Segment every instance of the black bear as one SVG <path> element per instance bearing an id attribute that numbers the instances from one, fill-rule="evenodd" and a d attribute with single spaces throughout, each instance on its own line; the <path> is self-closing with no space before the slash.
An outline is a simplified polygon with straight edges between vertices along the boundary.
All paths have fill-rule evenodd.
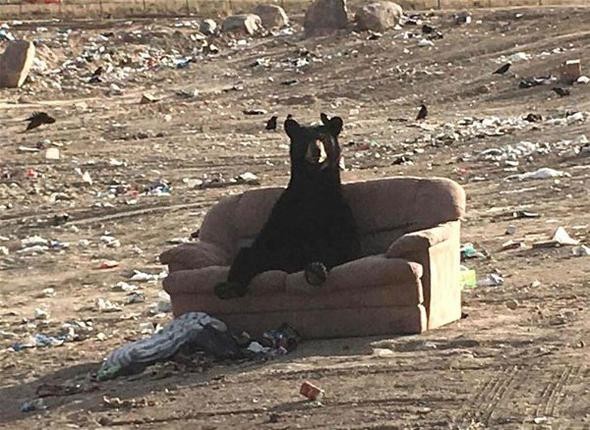
<path id="1" fill-rule="evenodd" d="M 302 126 L 289 115 L 284 123 L 284 129 L 290 140 L 290 152 L 291 174 L 289 183 L 275 204 L 267 221 L 251 246 L 240 249 L 230 269 L 227 281 L 215 286 L 215 294 L 222 299 L 240 297 L 246 294 L 250 282 L 257 274 L 270 270 L 281 270 L 291 273 L 304 270 L 307 282 L 315 287 L 327 280 L 328 269 L 359 257 L 360 243 L 352 212 L 342 193 L 340 174 L 341 149 L 337 140 L 344 124 L 340 117 L 329 118 L 322 113 L 320 126 Z"/>

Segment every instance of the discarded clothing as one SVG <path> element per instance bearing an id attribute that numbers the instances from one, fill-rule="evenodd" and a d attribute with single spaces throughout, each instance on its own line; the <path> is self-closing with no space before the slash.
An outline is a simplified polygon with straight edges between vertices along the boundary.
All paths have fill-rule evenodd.
<path id="1" fill-rule="evenodd" d="M 170 358 L 176 354 L 181 348 L 200 349 L 217 358 L 230 358 L 240 356 L 240 351 L 238 345 L 229 332 L 226 325 L 221 321 L 201 312 L 189 312 L 173 320 L 159 332 L 150 337 L 127 344 L 113 351 L 106 359 L 97 375 L 99 380 L 111 379 L 120 375 L 138 373 L 144 370 L 147 366 Z"/>

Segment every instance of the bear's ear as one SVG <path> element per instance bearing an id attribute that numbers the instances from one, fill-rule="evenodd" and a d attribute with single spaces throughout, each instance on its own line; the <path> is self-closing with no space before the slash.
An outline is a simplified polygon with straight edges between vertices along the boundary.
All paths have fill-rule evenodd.
<path id="1" fill-rule="evenodd" d="M 297 121 L 293 119 L 290 116 L 285 120 L 284 125 L 284 129 L 286 133 L 291 139 L 295 139 L 295 138 L 300 132 L 301 127 Z"/>
<path id="2" fill-rule="evenodd" d="M 331 134 L 335 137 L 339 135 L 342 130 L 343 126 L 343 121 L 341 117 L 336 116 L 329 119 L 326 114 L 322 113 L 320 115 L 322 123 L 329 129 Z"/>

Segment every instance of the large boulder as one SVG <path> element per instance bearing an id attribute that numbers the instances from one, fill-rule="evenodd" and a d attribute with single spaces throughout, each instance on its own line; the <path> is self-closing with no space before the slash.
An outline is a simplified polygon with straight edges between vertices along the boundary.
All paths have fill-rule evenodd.
<path id="1" fill-rule="evenodd" d="M 229 33 L 240 33 L 252 36 L 263 31 L 262 20 L 258 15 L 252 14 L 246 14 L 242 15 L 235 15 L 227 17 L 222 24 L 222 32 Z"/>
<path id="2" fill-rule="evenodd" d="M 315 36 L 319 36 L 329 34 L 337 30 L 347 28 L 348 24 L 348 20 L 346 4 L 346 0 L 315 0 L 309 7 L 306 12 L 304 20 L 304 28 L 306 37 Z"/>
<path id="3" fill-rule="evenodd" d="M 0 57 L 0 87 L 16 88 L 21 86 L 27 77 L 34 60 L 35 54 L 35 45 L 31 42 L 22 40 L 10 41 L 5 51 Z"/>
<path id="4" fill-rule="evenodd" d="M 259 5 L 255 8 L 254 13 L 260 17 L 262 21 L 263 26 L 268 30 L 275 29 L 279 29 L 284 27 L 288 25 L 289 21 L 288 17 L 283 8 L 277 5 L 263 4 L 265 5 Z"/>
<path id="5" fill-rule="evenodd" d="M 387 30 L 394 27 L 398 24 L 403 12 L 402 7 L 393 2 L 387 1 L 381 1 L 366 5 L 357 10 L 355 19 L 360 30 L 370 30 L 380 32 Z"/>

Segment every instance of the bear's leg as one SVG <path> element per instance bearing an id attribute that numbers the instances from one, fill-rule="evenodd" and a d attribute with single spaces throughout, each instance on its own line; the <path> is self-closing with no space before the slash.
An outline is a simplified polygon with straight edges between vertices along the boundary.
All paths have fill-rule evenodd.
<path id="1" fill-rule="evenodd" d="M 263 270 L 259 268 L 254 259 L 255 253 L 251 248 L 241 248 L 232 264 L 229 272 L 227 281 L 219 283 L 215 287 L 215 294 L 222 299 L 230 299 L 244 296 L 247 293 L 248 285 L 253 278 Z"/>

